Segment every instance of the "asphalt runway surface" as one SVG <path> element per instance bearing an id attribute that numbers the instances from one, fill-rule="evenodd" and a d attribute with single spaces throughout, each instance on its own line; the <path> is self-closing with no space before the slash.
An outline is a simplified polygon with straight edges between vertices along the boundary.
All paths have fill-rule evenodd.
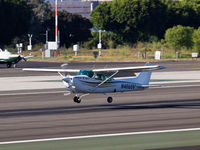
<path id="1" fill-rule="evenodd" d="M 193 128 L 198 128 L 200 124 L 200 116 L 199 118 L 200 110 L 200 86 L 194 87 L 152 89 L 143 91 L 124 93 L 119 93 L 114 96 L 114 103 L 110 104 L 106 104 L 106 97 L 103 95 L 93 95 L 83 98 L 82 103 L 80 104 L 75 104 L 72 100 L 73 96 L 65 96 L 61 93 L 45 94 L 36 94 L 8 95 L 0 96 L 0 141 L 30 140 L 31 139 L 76 136 L 87 135 L 102 134 L 141 131 L 162 130 L 174 129 Z"/>
<path id="2" fill-rule="evenodd" d="M 79 136 L 99 134 L 119 133 L 128 132 L 148 131 L 157 130 L 182 129 L 187 128 L 199 128 L 200 124 L 200 84 L 196 83 L 191 84 L 195 86 L 183 86 L 167 88 L 152 88 L 148 90 L 133 92 L 112 94 L 114 101 L 112 104 L 107 104 L 105 96 L 100 94 L 92 95 L 83 98 L 81 104 L 77 104 L 73 102 L 73 95 L 64 96 L 64 89 L 52 89 L 49 93 L 48 90 L 43 90 L 43 93 L 37 93 L 38 91 L 34 89 L 35 94 L 28 93 L 31 91 L 17 91 L 14 95 L 12 91 L 0 95 L 0 142 L 8 141 L 25 140 L 62 137 Z M 164 65 L 169 67 L 170 71 L 179 70 L 179 71 L 196 70 L 200 69 L 200 63 L 195 61 L 193 62 L 168 62 L 170 63 L 163 62 L 158 64 Z M 0 77 L 9 76 L 19 76 L 38 75 L 38 71 L 32 74 L 30 72 L 26 73 L 22 72 L 20 68 L 10 69 L 4 69 L 3 66 L 0 70 Z M 39 63 L 38 67 L 56 67 L 60 65 L 56 63 L 48 64 Z M 80 63 L 68 65 L 74 68 L 80 67 Z M 116 66 L 122 66 L 127 65 L 126 63 L 120 63 Z M 24 67 L 33 67 L 31 63 Z M 97 66 L 100 67 L 105 65 L 104 63 Z M 39 75 L 43 75 L 43 73 L 39 73 Z M 114 62 L 112 66 L 116 65 Z M 144 63 L 138 63 L 142 65 Z"/>

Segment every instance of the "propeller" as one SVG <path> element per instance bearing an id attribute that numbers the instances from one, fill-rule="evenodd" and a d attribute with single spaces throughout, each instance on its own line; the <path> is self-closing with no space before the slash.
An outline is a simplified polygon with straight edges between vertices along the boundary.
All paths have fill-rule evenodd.
<path id="1" fill-rule="evenodd" d="M 25 61 L 27 61 L 27 60 L 23 55 L 19 55 L 21 56 L 19 57 Z"/>
<path id="2" fill-rule="evenodd" d="M 27 61 L 27 59 L 23 57 L 21 58 L 25 61 Z"/>

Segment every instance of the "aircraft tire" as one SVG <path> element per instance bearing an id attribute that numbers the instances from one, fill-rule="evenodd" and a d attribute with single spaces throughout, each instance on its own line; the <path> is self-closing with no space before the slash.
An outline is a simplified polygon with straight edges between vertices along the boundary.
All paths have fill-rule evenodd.
<path id="1" fill-rule="evenodd" d="M 81 99 L 77 96 L 75 96 L 73 100 L 74 100 L 75 103 L 81 103 Z"/>
<path id="2" fill-rule="evenodd" d="M 112 97 L 108 97 L 107 100 L 108 103 L 112 103 L 113 99 Z"/>
<path id="3" fill-rule="evenodd" d="M 81 99 L 78 97 L 77 103 L 81 103 Z"/>
<path id="4" fill-rule="evenodd" d="M 7 63 L 7 68 L 11 68 L 12 64 L 13 63 Z"/>

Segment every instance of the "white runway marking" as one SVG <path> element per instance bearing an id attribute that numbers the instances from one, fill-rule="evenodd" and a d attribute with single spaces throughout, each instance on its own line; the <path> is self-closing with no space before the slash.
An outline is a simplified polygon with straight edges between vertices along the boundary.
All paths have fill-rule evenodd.
<path id="1" fill-rule="evenodd" d="M 67 93 L 67 94 L 71 92 L 63 91 L 45 91 L 43 92 L 31 92 L 17 93 L 8 93 L 0 94 L 0 96 L 11 96 L 24 95 L 30 95 L 43 94 L 52 94 L 63 93 Z"/>
<path id="2" fill-rule="evenodd" d="M 0 96 L 10 96 L 25 95 L 29 95 L 44 94 L 57 94 L 62 93 L 66 96 L 70 95 L 70 92 L 66 91 L 48 91 L 40 92 L 36 92 L 32 91 L 34 92 L 30 92 L 16 93 L 4 93 L 0 94 Z M 157 87 L 155 86 L 154 88 L 154 84 L 151 84 L 150 87 L 151 89 L 156 88 L 172 88 L 187 87 L 199 87 L 200 85 L 200 84 L 198 85 L 164 85 Z"/>
<path id="3" fill-rule="evenodd" d="M 200 131 L 200 128 L 189 128 L 185 129 L 181 129 L 167 130 L 148 131 L 138 132 L 121 133 L 109 134 L 92 135 L 84 136 L 65 137 L 57 138 L 41 139 L 30 140 L 16 141 L 0 142 L 0 145 L 6 144 L 10 144 L 27 143 L 37 142 L 54 141 L 64 140 L 81 139 L 93 138 L 104 137 L 109 137 L 118 136 L 135 135 L 147 134 L 164 133 L 180 132 L 195 131 Z"/>
<path id="4" fill-rule="evenodd" d="M 174 88 L 187 87 L 199 87 L 200 85 L 164 85 L 160 87 L 151 87 L 150 85 L 150 88 Z M 152 85 L 153 85 L 153 84 L 152 83 Z"/>
<path id="5" fill-rule="evenodd" d="M 29 92 L 15 93 L 4 93 L 0 94 L 0 96 L 10 96 L 25 95 L 29 95 L 44 94 L 53 94 L 62 93 L 66 96 L 70 95 L 70 92 L 62 90 L 60 91 L 50 91 L 38 92 L 34 92 L 34 89 L 33 92 Z M 187 87 L 199 87 L 200 85 L 200 84 L 196 85 L 198 84 L 194 85 L 164 85 L 157 87 L 156 84 L 151 84 L 150 87 L 151 89 L 156 88 L 172 88 Z"/>

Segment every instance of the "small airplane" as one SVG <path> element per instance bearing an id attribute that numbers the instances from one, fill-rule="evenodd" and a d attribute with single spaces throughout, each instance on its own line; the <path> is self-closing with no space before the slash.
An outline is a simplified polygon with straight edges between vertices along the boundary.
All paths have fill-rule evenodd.
<path id="1" fill-rule="evenodd" d="M 151 76 L 153 70 L 163 69 L 168 68 L 164 66 L 154 65 L 150 63 L 146 63 L 146 66 L 132 67 L 117 68 L 97 69 L 86 70 L 80 69 L 82 70 L 72 69 L 47 69 L 29 68 L 25 68 L 22 70 L 27 71 L 38 71 L 57 72 L 61 75 L 63 82 L 67 89 L 71 93 L 75 94 L 73 101 L 77 103 L 80 103 L 82 98 L 83 97 L 92 93 L 102 93 L 106 96 L 106 93 L 111 93 L 122 92 L 133 91 L 144 90 L 149 88 L 149 83 Z M 136 77 L 128 77 L 114 78 L 117 74 L 125 71 L 130 71 L 134 73 L 136 73 L 140 72 L 138 76 Z M 108 95 L 107 100 L 108 103 L 112 103 L 113 99 L 110 95 L 109 97 Z M 76 75 L 71 75 L 69 74 L 73 74 L 76 73 Z M 79 94 L 82 93 L 82 95 Z"/>
<path id="2" fill-rule="evenodd" d="M 0 64 L 5 64 L 7 65 L 7 69 L 8 68 L 12 67 L 13 64 L 14 68 L 18 62 L 22 60 L 27 61 L 25 60 L 34 56 L 28 56 L 24 57 L 23 55 L 13 54 L 8 51 L 9 50 L 4 50 L 4 52 L 1 48 L 0 50 Z"/>

